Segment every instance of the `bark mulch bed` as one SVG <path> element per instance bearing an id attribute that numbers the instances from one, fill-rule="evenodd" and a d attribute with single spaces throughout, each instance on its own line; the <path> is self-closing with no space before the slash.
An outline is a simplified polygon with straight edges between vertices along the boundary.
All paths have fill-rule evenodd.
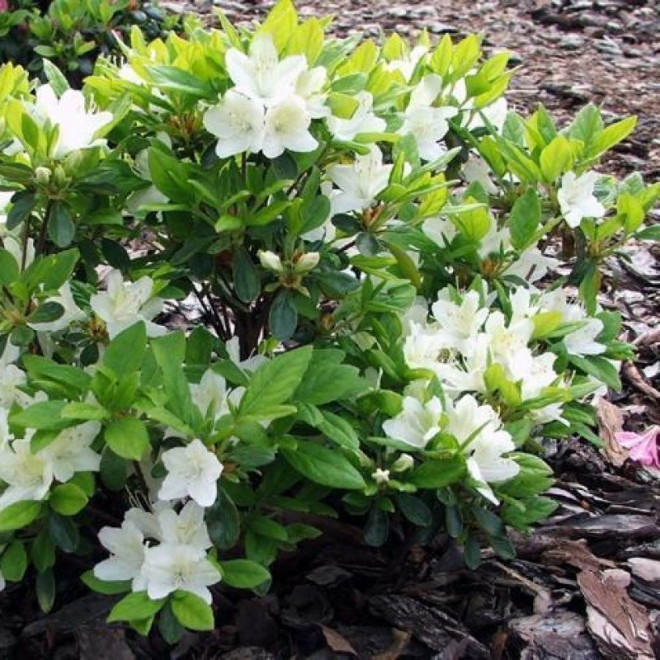
<path id="1" fill-rule="evenodd" d="M 634 430 L 660 421 L 659 246 L 631 247 L 628 261 L 617 257 L 609 263 L 602 305 L 622 311 L 625 321 L 625 338 L 638 344 L 638 360 L 623 367 L 624 391 L 598 404 L 603 450 L 574 440 L 549 447 L 549 459 L 558 474 L 552 494 L 560 505 L 554 516 L 530 536 L 513 535 L 516 557 L 502 560 L 488 550 L 478 571 L 467 571 L 452 539 L 442 533 L 427 547 L 397 541 L 378 551 L 363 544 L 361 530 L 349 521 L 315 521 L 326 533 L 291 556 L 283 556 L 273 567 L 275 590 L 266 597 L 226 591 L 216 597 L 218 629 L 205 635 L 189 633 L 173 652 L 154 636 L 146 640 L 121 627 L 108 627 L 102 622 L 114 601 L 106 597 L 85 594 L 76 577 L 82 570 L 73 557 L 63 571 L 55 611 L 46 617 L 39 615 L 27 586 L 9 587 L 0 599 L 0 658 L 84 658 L 120 660 L 135 658 L 222 658 L 226 660 L 264 660 L 284 658 L 464 659 L 649 660 L 660 656 L 660 542 L 658 482 L 631 464 L 611 437 L 624 424 Z M 434 34 L 484 31 L 486 50 L 512 49 L 520 69 L 509 96 L 516 108 L 529 110 L 541 101 L 562 119 L 590 100 L 602 105 L 612 120 L 627 114 L 639 115 L 639 129 L 604 166 L 620 176 L 637 168 L 651 181 L 660 174 L 660 3 L 650 0 L 442 0 L 393 3 L 363 0 L 297 1 L 301 14 L 336 14 L 336 33 L 397 31 L 413 35 L 424 27 Z M 216 3 L 235 21 L 261 17 L 272 3 L 223 1 Z M 178 11 L 195 11 L 213 20 L 209 1 L 192 4 L 162 3 Z"/>

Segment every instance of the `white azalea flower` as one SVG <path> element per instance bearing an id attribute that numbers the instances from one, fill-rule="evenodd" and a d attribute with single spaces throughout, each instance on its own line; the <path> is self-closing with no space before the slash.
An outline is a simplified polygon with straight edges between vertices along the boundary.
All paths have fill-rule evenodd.
<path id="1" fill-rule="evenodd" d="M 327 123 L 330 131 L 336 140 L 343 141 L 352 141 L 358 134 L 369 133 L 378 133 L 383 132 L 386 128 L 386 123 L 384 119 L 376 116 L 373 112 L 373 97 L 371 93 L 366 91 L 360 91 L 353 97 L 359 104 L 351 118 L 345 119 L 333 116 L 329 117 Z"/>
<path id="2" fill-rule="evenodd" d="M 9 410 L 4 408 L 0 407 L 0 452 L 8 446 L 9 441 L 11 437 L 9 431 L 8 420 Z"/>
<path id="3" fill-rule="evenodd" d="M 227 391 L 227 387 L 225 379 L 210 368 L 204 374 L 198 384 L 190 384 L 190 388 L 193 401 L 203 415 L 207 415 L 212 413 L 214 421 L 218 419 L 229 412 L 229 402 L 237 406 L 244 392 L 244 388 L 236 388 L 230 392 Z M 262 356 L 258 356 L 262 360 L 266 359 Z"/>
<path id="4" fill-rule="evenodd" d="M 496 194 L 499 188 L 495 185 L 490 176 L 491 172 L 490 168 L 484 159 L 471 153 L 467 161 L 464 165 L 461 174 L 465 181 L 469 183 L 475 182 L 479 182 L 488 194 Z"/>
<path id="5" fill-rule="evenodd" d="M 62 315 L 54 321 L 37 323 L 29 323 L 30 327 L 38 332 L 57 332 L 66 329 L 74 322 L 85 318 L 85 313 L 78 307 L 73 298 L 69 282 L 65 282 L 58 291 L 57 295 L 48 299 L 47 302 L 55 302 L 61 305 L 64 310 Z"/>
<path id="6" fill-rule="evenodd" d="M 497 504 L 498 502 L 488 484 L 501 482 L 511 478 L 519 472 L 519 466 L 512 459 L 504 458 L 503 454 L 513 451 L 515 447 L 510 435 L 501 429 L 501 421 L 493 408 L 488 405 L 480 405 L 472 395 L 464 395 L 460 400 L 448 406 L 447 413 L 448 422 L 444 430 L 452 435 L 461 443 L 467 443 L 465 450 L 468 456 L 467 465 L 470 476 L 478 483 L 477 490 L 485 497 Z"/>
<path id="7" fill-rule="evenodd" d="M 93 570 L 94 574 L 98 579 L 106 581 L 118 581 L 133 580 L 133 590 L 138 591 L 142 585 L 141 571 L 145 558 L 146 546 L 144 533 L 130 520 L 124 520 L 120 528 L 104 527 L 99 531 L 98 537 L 101 545 L 109 551 L 111 556 L 97 564 Z"/>
<path id="8" fill-rule="evenodd" d="M 14 440 L 11 445 L 6 445 L 0 452 L 0 479 L 6 483 L 7 487 L 0 497 L 0 510 L 20 501 L 40 501 L 46 496 L 53 481 L 53 471 L 50 462 L 42 452 L 32 453 L 29 439 Z"/>
<path id="9" fill-rule="evenodd" d="M 303 72 L 298 76 L 295 86 L 295 94 L 304 100 L 308 113 L 313 119 L 322 118 L 330 116 L 331 110 L 326 104 L 326 95 L 321 91 L 326 83 L 327 75 L 326 69 L 322 66 L 318 66 Z"/>
<path id="10" fill-rule="evenodd" d="M 454 403 L 448 401 L 446 413 L 448 422 L 443 430 L 454 436 L 459 443 L 465 443 L 471 436 L 496 430 L 501 424 L 499 417 L 493 408 L 489 405 L 480 405 L 474 396 L 466 394 Z"/>
<path id="11" fill-rule="evenodd" d="M 486 370 L 490 364 L 490 339 L 486 333 L 479 333 L 473 342 L 464 347 L 465 351 L 460 359 L 437 363 L 432 367 L 448 396 L 453 398 L 463 392 L 486 392 L 484 376 Z"/>
<path id="12" fill-rule="evenodd" d="M 159 298 L 153 298 L 154 281 L 149 277 L 145 275 L 135 282 L 124 281 L 121 272 L 117 270 L 112 270 L 107 277 L 107 291 L 94 294 L 90 299 L 90 305 L 95 314 L 106 323 L 109 335 L 111 339 L 122 331 L 140 321 L 145 323 L 148 336 L 154 337 L 162 335 L 166 332 L 165 328 L 150 321 L 162 310 L 163 301 Z"/>
<path id="13" fill-rule="evenodd" d="M 66 90 L 59 99 L 50 85 L 46 84 L 38 87 L 35 93 L 36 101 L 33 108 L 37 119 L 43 122 L 48 121 L 52 125 L 58 127 L 58 137 L 53 150 L 53 158 L 61 159 L 73 151 L 103 145 L 107 141 L 93 137 L 99 130 L 113 120 L 113 114 L 107 111 L 95 112 L 86 111 L 84 94 L 80 91 L 71 89 Z"/>
<path id="14" fill-rule="evenodd" d="M 426 219 L 422 225 L 422 229 L 426 236 L 427 236 L 440 247 L 445 248 L 454 238 L 458 232 L 457 228 L 449 219 L 438 216 Z"/>
<path id="15" fill-rule="evenodd" d="M 525 356 L 524 368 L 514 378 L 521 381 L 521 395 L 524 400 L 535 398 L 542 394 L 543 390 L 553 384 L 557 379 L 557 374 L 554 370 L 553 366 L 557 356 L 553 353 L 546 352 L 536 356 Z"/>
<path id="16" fill-rule="evenodd" d="M 391 71 L 399 71 L 407 82 L 410 80 L 419 61 L 425 56 L 428 51 L 428 47 L 420 44 L 416 46 L 408 53 L 399 59 L 392 60 L 385 65 L 386 70 Z"/>
<path id="17" fill-rule="evenodd" d="M 202 507 L 209 507 L 215 502 L 217 495 L 217 482 L 223 470 L 223 466 L 216 457 L 199 439 L 195 439 L 185 447 L 178 447 L 165 451 L 161 456 L 168 473 L 161 486 L 158 496 L 161 500 L 181 499 L 189 496 Z"/>
<path id="18" fill-rule="evenodd" d="M 101 429 L 101 424 L 96 421 L 88 421 L 83 424 L 68 428 L 59 433 L 56 439 L 39 452 L 49 461 L 54 477 L 61 482 L 65 482 L 71 479 L 76 472 L 87 471 L 99 471 L 101 456 L 91 449 L 91 445 Z"/>
<path id="19" fill-rule="evenodd" d="M 467 344 L 473 342 L 488 316 L 489 312 L 487 308 L 482 308 L 479 294 L 475 291 L 471 291 L 463 295 L 461 303 L 457 304 L 451 301 L 449 291 L 445 289 L 438 293 L 438 300 L 431 306 L 432 314 L 438 324 L 438 331 L 446 347 L 453 348 L 463 351 Z"/>
<path id="20" fill-rule="evenodd" d="M 557 196 L 563 216 L 569 226 L 575 228 L 579 226 L 583 218 L 600 218 L 604 216 L 606 211 L 604 207 L 596 198 L 594 194 L 594 188 L 601 175 L 593 171 L 589 171 L 578 177 L 574 172 L 568 172 L 562 176 L 560 189 L 558 191 Z"/>
<path id="21" fill-rule="evenodd" d="M 168 197 L 161 192 L 153 183 L 151 172 L 149 165 L 149 149 L 142 149 L 135 157 L 134 166 L 140 178 L 151 183 L 148 187 L 136 191 L 131 194 L 126 201 L 126 207 L 129 212 L 135 215 L 144 206 L 155 204 L 162 204 L 168 202 Z M 156 136 L 158 141 L 171 148 L 172 144 L 171 140 L 168 134 L 160 131 Z"/>
<path id="22" fill-rule="evenodd" d="M 441 77 L 435 74 L 428 74 L 422 78 L 412 91 L 410 97 L 408 104 L 407 109 L 411 110 L 422 107 L 431 107 L 443 89 L 443 82 Z"/>
<path id="23" fill-rule="evenodd" d="M 221 577 L 218 571 L 207 558 L 204 551 L 190 545 L 164 543 L 156 547 L 148 548 L 146 554 L 141 574 L 149 597 L 154 600 L 166 597 L 175 591 L 180 590 L 190 592 L 201 598 L 210 605 L 212 598 L 208 587 L 220 581 Z"/>
<path id="24" fill-rule="evenodd" d="M 211 547 L 212 545 L 204 519 L 204 509 L 193 501 L 189 501 L 178 514 L 172 508 L 166 508 L 155 514 L 161 529 L 161 539 L 162 543 L 188 545 L 202 551 Z"/>
<path id="25" fill-rule="evenodd" d="M 12 230 L 8 230 L 6 225 L 8 209 L 14 192 L 10 191 L 0 191 L 0 240 L 1 246 L 9 252 L 14 258 L 20 268 L 23 264 L 23 240 L 21 234 L 22 229 L 20 226 Z M 25 254 L 25 265 L 26 269 L 34 260 L 35 256 L 35 248 L 33 238 L 28 238 Z"/>
<path id="26" fill-rule="evenodd" d="M 131 523 L 142 533 L 145 538 L 161 541 L 163 535 L 158 516 L 150 511 L 137 507 L 132 507 L 125 513 L 124 520 Z M 156 502 L 152 507 L 159 512 L 168 508 L 171 504 L 164 502 Z M 149 479 L 146 473 L 145 478 Z"/>
<path id="27" fill-rule="evenodd" d="M 240 355 L 240 342 L 238 337 L 234 336 L 225 343 L 228 355 L 231 361 L 242 369 L 246 369 L 250 371 L 254 371 L 263 364 L 268 361 L 268 358 L 264 355 L 255 354 L 242 361 Z M 230 396 L 233 402 L 233 397 L 236 396 L 236 403 L 238 404 L 245 388 L 238 388 L 240 396 L 234 394 L 235 390 Z"/>
<path id="28" fill-rule="evenodd" d="M 485 117 L 489 124 L 500 134 L 507 118 L 508 110 L 508 103 L 505 97 L 502 96 L 494 102 L 486 107 L 482 108 L 473 115 L 466 127 L 470 130 L 474 130 L 478 128 L 485 128 L 486 124 L 483 117 Z"/>
<path id="29" fill-rule="evenodd" d="M 563 341 L 565 347 L 568 353 L 576 356 L 597 355 L 605 352 L 606 348 L 604 345 L 596 341 L 596 337 L 602 332 L 604 326 L 601 320 L 596 318 L 592 318 L 585 322 L 583 326 L 575 330 L 564 336 Z"/>
<path id="30" fill-rule="evenodd" d="M 438 159 L 446 152 L 446 147 L 438 141 L 445 137 L 449 129 L 447 119 L 457 115 L 457 110 L 451 107 L 439 108 L 421 105 L 416 107 L 408 108 L 405 113 L 403 126 L 398 132 L 404 135 L 409 134 L 415 136 L 419 156 L 422 160 L 431 161 Z"/>
<path id="31" fill-rule="evenodd" d="M 230 49 L 226 54 L 225 60 L 228 73 L 237 90 L 249 97 L 259 100 L 268 105 L 275 101 L 285 98 L 293 93 L 298 78 L 307 68 L 306 58 L 302 55 L 289 56 L 280 61 L 272 37 L 267 34 L 260 34 L 255 36 L 249 48 L 249 56 L 234 48 Z"/>
<path id="32" fill-rule="evenodd" d="M 435 365 L 446 345 L 444 339 L 437 329 L 437 327 L 411 320 L 408 324 L 408 333 L 405 340 L 403 349 L 404 357 L 407 365 L 413 369 L 434 369 Z"/>
<path id="33" fill-rule="evenodd" d="M 264 122 L 265 114 L 263 104 L 259 101 L 231 88 L 224 96 L 219 105 L 207 111 L 203 117 L 204 126 L 209 132 L 218 138 L 216 153 L 221 159 L 246 152 L 260 152 L 263 145 L 265 129 Z"/>
<path id="34" fill-rule="evenodd" d="M 383 430 L 388 437 L 422 450 L 428 443 L 440 430 L 440 419 L 443 411 L 441 402 L 436 396 L 424 404 L 416 398 L 407 395 L 403 400 L 403 410 L 394 418 L 383 422 Z"/>
<path id="35" fill-rule="evenodd" d="M 357 155 L 354 164 L 348 165 L 336 164 L 329 167 L 327 171 L 329 179 L 339 187 L 340 193 L 331 199 L 333 214 L 355 211 L 361 211 L 370 207 L 378 194 L 387 187 L 393 165 L 383 165 L 382 152 L 374 145 L 369 154 L 363 156 Z"/>
<path id="36" fill-rule="evenodd" d="M 287 150 L 298 152 L 307 152 L 314 151 L 318 145 L 317 141 L 308 130 L 311 122 L 311 117 L 302 98 L 295 96 L 290 96 L 269 107 L 265 116 L 265 131 L 262 148 L 263 155 L 272 159 L 277 157 Z"/>
<path id="37" fill-rule="evenodd" d="M 19 389 L 27 384 L 27 376 L 21 369 L 12 364 L 7 364 L 4 360 L 0 360 L 0 407 L 8 409 L 16 402 L 23 407 L 29 405 L 32 401 L 32 397 Z"/>
<path id="38" fill-rule="evenodd" d="M 520 472 L 520 467 L 514 460 L 503 457 L 503 454 L 513 451 L 515 446 L 509 434 L 504 431 L 496 431 L 487 436 L 481 436 L 470 445 L 469 449 L 471 454 L 466 462 L 469 474 L 477 483 L 477 490 L 485 497 L 495 504 L 499 503 L 488 483 L 501 483 L 514 477 Z"/>
<path id="39" fill-rule="evenodd" d="M 529 367 L 532 357 L 531 353 L 527 347 L 534 330 L 534 323 L 529 319 L 521 319 L 513 323 L 507 324 L 505 317 L 499 310 L 490 314 L 485 325 L 485 332 L 489 339 L 489 348 L 493 359 L 504 366 L 512 380 L 518 381 Z"/>

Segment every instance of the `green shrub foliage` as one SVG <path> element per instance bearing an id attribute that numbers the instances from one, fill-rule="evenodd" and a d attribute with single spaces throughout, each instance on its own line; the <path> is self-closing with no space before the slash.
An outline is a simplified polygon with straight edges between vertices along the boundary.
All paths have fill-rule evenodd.
<path id="1" fill-rule="evenodd" d="M 618 361 L 631 357 L 631 347 L 618 341 L 620 318 L 598 304 L 602 261 L 628 241 L 658 238 L 657 228 L 643 224 L 660 191 L 634 174 L 622 180 L 598 172 L 599 158 L 634 129 L 634 118 L 606 125 L 597 106 L 586 106 L 569 125 L 557 126 L 542 106 L 529 118 L 508 110 L 504 95 L 511 76 L 506 52 L 484 60 L 478 36 L 432 43 L 424 34 L 413 47 L 394 34 L 382 43 L 325 37 L 326 19 L 299 20 L 291 3 L 283 0 L 256 29 L 187 27 L 185 34 L 149 40 L 137 26 L 120 46 L 123 60 L 100 57 L 82 90 L 71 89 L 61 69 L 46 59 L 43 85 L 14 63 L 0 68 L 0 360 L 0 585 L 35 578 L 42 609 L 57 603 L 58 559 L 73 552 L 90 568 L 81 578 L 93 591 L 126 594 L 109 616 L 146 634 L 156 620 L 166 640 L 175 641 L 184 629 L 212 629 L 212 592 L 225 586 L 266 591 L 270 585 L 269 567 L 279 554 L 320 533 L 303 514 L 350 515 L 363 522 L 365 542 L 376 546 L 401 533 L 423 544 L 443 529 L 464 546 L 467 565 L 478 564 L 480 544 L 491 544 L 502 557 L 513 553 L 506 529 L 526 530 L 556 507 L 544 493 L 554 481 L 543 456 L 544 440 L 576 434 L 594 442 L 593 394 L 619 386 Z"/>

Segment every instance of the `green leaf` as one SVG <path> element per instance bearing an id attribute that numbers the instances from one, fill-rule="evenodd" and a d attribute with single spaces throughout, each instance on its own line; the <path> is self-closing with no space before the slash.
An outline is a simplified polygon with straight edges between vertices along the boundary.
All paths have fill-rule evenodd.
<path id="1" fill-rule="evenodd" d="M 554 482 L 552 469 L 541 459 L 530 454 L 518 454 L 513 457 L 520 467 L 520 471 L 516 476 L 505 483 L 498 486 L 498 492 L 514 497 L 528 497 L 536 495 L 548 489 Z"/>
<path id="2" fill-rule="evenodd" d="M 18 280 L 20 271 L 19 265 L 13 255 L 4 248 L 0 248 L 0 285 L 5 286 L 9 286 Z"/>
<path id="3" fill-rule="evenodd" d="M 145 324 L 140 321 L 127 328 L 117 335 L 109 344 L 103 356 L 103 363 L 112 370 L 119 379 L 123 378 L 139 369 L 142 363 L 146 349 L 147 337 Z"/>
<path id="4" fill-rule="evenodd" d="M 207 510 L 207 514 L 206 518 L 210 537 L 216 547 L 221 550 L 231 549 L 238 541 L 240 534 L 240 517 L 235 504 L 223 488 L 219 488 L 217 497 L 213 506 Z"/>
<path id="5" fill-rule="evenodd" d="M 48 59 L 44 58 L 42 61 L 43 69 L 44 73 L 56 95 L 60 97 L 65 91 L 69 89 L 69 85 L 64 75 L 56 65 Z"/>
<path id="6" fill-rule="evenodd" d="M 61 248 L 69 246 L 74 238 L 76 229 L 70 207 L 63 202 L 58 201 L 53 204 L 50 212 L 48 226 L 48 235 L 55 245 Z"/>
<path id="7" fill-rule="evenodd" d="M 275 296 L 269 312 L 269 327 L 272 334 L 281 341 L 287 341 L 292 337 L 296 329 L 298 320 L 298 312 L 293 302 L 291 294 L 287 289 L 281 288 Z"/>
<path id="8" fill-rule="evenodd" d="M 271 578 L 269 571 L 257 562 L 244 559 L 238 559 L 222 562 L 220 563 L 222 574 L 222 581 L 232 587 L 237 588 L 254 588 L 265 582 Z"/>
<path id="9" fill-rule="evenodd" d="M 214 617 L 212 608 L 201 598 L 195 594 L 185 591 L 176 591 L 170 602 L 170 606 L 174 615 L 181 625 L 188 629 L 198 631 L 209 631 L 214 629 Z"/>
<path id="10" fill-rule="evenodd" d="M 541 171 L 546 182 L 551 183 L 570 168 L 573 162 L 573 156 L 571 144 L 564 136 L 560 135 L 552 140 L 543 150 L 540 157 L 540 165 Z"/>
<path id="11" fill-rule="evenodd" d="M 28 563 L 28 557 L 23 543 L 19 541 L 14 541 L 5 549 L 0 560 L 0 572 L 7 581 L 18 582 L 22 580 L 26 571 Z"/>
<path id="12" fill-rule="evenodd" d="M 10 423 L 26 428 L 43 429 L 62 429 L 76 425 L 76 420 L 61 419 L 61 410 L 68 404 L 64 401 L 43 401 L 34 404 L 10 416 Z"/>
<path id="13" fill-rule="evenodd" d="M 520 251 L 528 247 L 535 239 L 535 235 L 541 219 L 541 204 L 536 190 L 532 188 L 528 188 L 523 195 L 516 200 L 512 209 L 509 221 L 509 225 L 512 245 L 516 249 Z"/>
<path id="14" fill-rule="evenodd" d="M 201 414 L 193 403 L 189 385 L 181 364 L 185 358 L 185 335 L 181 332 L 173 332 L 151 341 L 152 350 L 157 363 L 163 373 L 163 384 L 168 397 L 168 408 L 191 428 L 196 428 L 201 420 Z"/>
<path id="15" fill-rule="evenodd" d="M 443 460 L 428 460 L 411 472 L 407 480 L 419 488 L 428 488 L 435 489 L 444 487 L 460 481 L 466 475 L 466 467 L 464 458 L 461 455 Z"/>
<path id="16" fill-rule="evenodd" d="M 113 595 L 125 593 L 131 590 L 131 581 L 104 581 L 95 577 L 93 571 L 87 571 L 81 575 L 81 579 L 87 587 L 89 587 L 94 592 L 106 595 Z"/>
<path id="17" fill-rule="evenodd" d="M 49 500 L 50 505 L 56 512 L 66 516 L 71 516 L 80 512 L 88 502 L 88 498 L 81 488 L 73 483 L 67 483 L 56 486 L 51 492 Z"/>
<path id="18" fill-rule="evenodd" d="M 432 515 L 431 511 L 424 501 L 417 497 L 408 493 L 397 493 L 395 498 L 397 506 L 406 519 L 418 526 L 424 527 L 429 526 L 432 522 Z"/>
<path id="19" fill-rule="evenodd" d="M 389 521 L 387 513 L 376 506 L 373 506 L 370 511 L 365 524 L 364 533 L 364 539 L 367 544 L 372 547 L 380 547 L 384 545 L 389 535 Z"/>
<path id="20" fill-rule="evenodd" d="M 236 294 L 240 300 L 246 303 L 256 299 L 261 289 L 261 282 L 258 269 L 251 259 L 246 250 L 240 245 L 234 252 L 233 273 L 233 277 Z"/>
<path id="21" fill-rule="evenodd" d="M 317 483 L 334 488 L 357 489 L 363 489 L 366 484 L 361 474 L 341 452 L 311 442 L 299 440 L 296 449 L 281 447 L 280 451 L 288 463 L 300 474 Z"/>
<path id="22" fill-rule="evenodd" d="M 506 503 L 502 507 L 500 513 L 504 522 L 509 525 L 520 531 L 526 531 L 530 525 L 537 522 L 548 518 L 558 507 L 558 502 L 543 496 L 535 496 L 521 500 L 517 503 L 522 504 L 522 508 Z"/>
<path id="23" fill-rule="evenodd" d="M 163 598 L 155 600 L 150 599 L 145 591 L 134 592 L 126 596 L 113 607 L 107 619 L 108 623 L 120 621 L 139 621 L 154 615 L 161 609 L 164 604 L 166 599 Z"/>
<path id="24" fill-rule="evenodd" d="M 54 574 L 51 569 L 46 569 L 46 570 L 37 574 L 36 581 L 36 590 L 37 600 L 42 611 L 42 612 L 46 613 L 50 612 L 53 606 L 56 594 L 56 588 Z"/>
<path id="25" fill-rule="evenodd" d="M 50 513 L 48 520 L 48 528 L 50 536 L 57 546 L 63 551 L 67 553 L 72 553 L 77 549 L 80 542 L 80 534 L 77 526 L 70 518 L 61 516 L 56 513 Z"/>
<path id="26" fill-rule="evenodd" d="M 6 221 L 6 228 L 11 231 L 20 225 L 31 213 L 37 204 L 37 200 L 35 194 L 29 191 L 21 191 L 14 194 L 11 200 L 13 206 L 8 213 Z"/>
<path id="27" fill-rule="evenodd" d="M 341 364 L 345 353 L 335 350 L 315 350 L 310 364 L 293 397 L 294 401 L 298 401 L 314 405 L 322 405 L 334 401 L 345 399 L 352 399 L 368 390 L 370 386 L 366 379 L 360 376 L 359 370 L 353 366 Z"/>
<path id="28" fill-rule="evenodd" d="M 140 460 L 149 446 L 149 437 L 146 425 L 143 421 L 130 417 L 113 421 L 106 427 L 104 435 L 106 443 L 114 453 L 123 458 L 134 460 Z"/>
<path id="29" fill-rule="evenodd" d="M 280 355 L 260 366 L 251 378 L 240 404 L 238 414 L 240 418 L 251 417 L 259 419 L 260 415 L 266 415 L 269 409 L 282 404 L 289 400 L 303 378 L 312 357 L 312 347 L 303 347 Z"/>
<path id="30" fill-rule="evenodd" d="M 62 317 L 64 313 L 64 308 L 61 304 L 54 301 L 46 301 L 39 306 L 29 317 L 29 323 L 46 323 L 54 321 Z"/>
<path id="31" fill-rule="evenodd" d="M 597 137 L 593 142 L 591 147 L 587 155 L 590 159 L 598 156 L 611 148 L 626 138 L 635 128 L 637 121 L 637 117 L 633 116 L 620 121 L 605 128 Z"/>
<path id="32" fill-rule="evenodd" d="M 569 358 L 570 362 L 586 373 L 593 376 L 617 392 L 621 390 L 621 382 L 618 373 L 618 369 L 608 360 L 600 356 L 589 356 L 585 357 L 571 356 Z"/>

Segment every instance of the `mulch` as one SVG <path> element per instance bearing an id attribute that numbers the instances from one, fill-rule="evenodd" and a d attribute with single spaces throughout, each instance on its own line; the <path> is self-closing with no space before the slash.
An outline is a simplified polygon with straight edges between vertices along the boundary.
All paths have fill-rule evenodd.
<path id="1" fill-rule="evenodd" d="M 221 658 L 225 660 L 324 659 L 343 658 L 468 660 L 520 658 L 530 660 L 649 660 L 660 656 L 660 539 L 658 482 L 629 461 L 611 438 L 622 427 L 638 429 L 660 421 L 660 278 L 658 245 L 631 246 L 628 260 L 618 257 L 608 261 L 602 305 L 622 312 L 626 339 L 638 345 L 638 359 L 623 368 L 624 391 L 599 402 L 600 434 L 606 444 L 602 450 L 578 440 L 548 444 L 548 458 L 558 477 L 551 494 L 560 505 L 553 516 L 528 536 L 512 534 L 516 557 L 504 559 L 487 550 L 477 571 L 467 571 L 456 543 L 443 532 L 425 547 L 406 540 L 405 530 L 383 549 L 366 547 L 356 521 L 316 520 L 325 534 L 273 565 L 274 590 L 264 597 L 224 589 L 216 595 L 216 631 L 204 634 L 188 633 L 173 651 L 154 635 L 146 640 L 123 628 L 102 623 L 113 602 L 107 597 L 86 594 L 75 579 L 81 568 L 71 557 L 64 568 L 54 614 L 38 615 L 34 595 L 26 585 L 13 586 L 0 596 L 0 658 L 80 658 L 122 660 L 137 658 Z M 602 169 L 621 175 L 639 169 L 648 181 L 657 180 L 660 168 L 660 2 L 639 0 L 441 0 L 394 3 L 362 0 L 297 1 L 301 14 L 337 14 L 333 29 L 341 35 L 358 31 L 373 35 L 393 30 L 412 35 L 425 28 L 434 34 L 484 31 L 486 52 L 511 49 L 520 68 L 509 97 L 517 109 L 530 110 L 540 101 L 563 119 L 589 100 L 602 105 L 611 120 L 637 113 L 640 123 L 634 136 L 618 148 Z M 233 21 L 262 17 L 272 3 L 223 1 L 217 3 Z M 207 1 L 194 4 L 163 2 L 178 11 L 194 11 L 211 18 L 213 6 Z"/>

